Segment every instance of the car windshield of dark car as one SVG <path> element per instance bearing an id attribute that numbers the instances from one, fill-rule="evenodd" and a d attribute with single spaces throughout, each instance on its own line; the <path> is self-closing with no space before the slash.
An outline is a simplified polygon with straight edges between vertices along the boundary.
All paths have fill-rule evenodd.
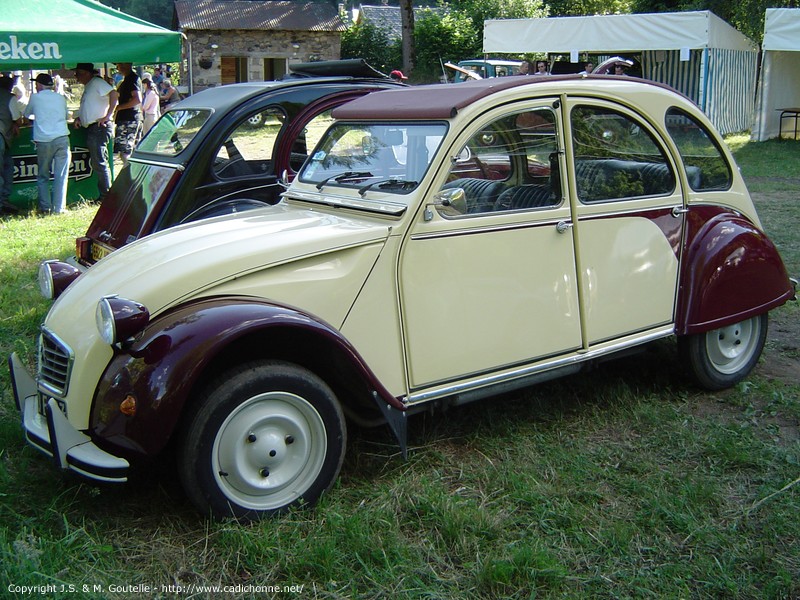
<path id="1" fill-rule="evenodd" d="M 137 151 L 171 157 L 179 154 L 188 146 L 211 115 L 211 111 L 206 109 L 180 109 L 166 112 L 157 122 L 137 146 Z"/>
<path id="2" fill-rule="evenodd" d="M 423 179 L 447 130 L 446 123 L 361 123 L 344 122 L 334 124 L 327 131 L 300 173 L 299 179 L 304 183 L 314 184 L 320 192 L 329 187 L 355 188 L 361 197 L 367 200 L 374 194 L 406 195 L 413 191 Z"/>

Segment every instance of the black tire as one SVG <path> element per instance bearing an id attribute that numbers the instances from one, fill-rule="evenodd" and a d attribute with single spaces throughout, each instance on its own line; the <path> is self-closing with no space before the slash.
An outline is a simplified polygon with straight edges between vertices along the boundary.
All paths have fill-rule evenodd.
<path id="1" fill-rule="evenodd" d="M 730 387 L 742 380 L 752 371 L 759 359 L 765 343 L 768 326 L 768 317 L 766 313 L 735 324 L 704 333 L 679 338 L 679 349 L 683 360 L 699 385 L 708 390 L 718 390 Z"/>
<path id="2" fill-rule="evenodd" d="M 346 425 L 340 405 L 331 389 L 316 375 L 294 364 L 275 361 L 257 361 L 230 370 L 210 384 L 195 407 L 178 449 L 178 471 L 185 493 L 201 512 L 220 518 L 233 517 L 243 520 L 253 520 L 279 512 L 295 505 L 313 505 L 336 480 L 343 461 L 346 443 Z"/>

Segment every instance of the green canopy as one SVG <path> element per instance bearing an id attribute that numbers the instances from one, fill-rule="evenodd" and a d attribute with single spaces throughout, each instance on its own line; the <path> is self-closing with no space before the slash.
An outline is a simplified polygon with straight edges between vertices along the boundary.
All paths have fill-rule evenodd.
<path id="1" fill-rule="evenodd" d="M 77 62 L 108 63 L 124 62 L 137 63 L 174 62 L 181 59 L 181 34 L 155 25 L 113 9 L 93 0 L 3 0 L 0 15 L 0 68 L 37 69 L 72 68 Z"/>

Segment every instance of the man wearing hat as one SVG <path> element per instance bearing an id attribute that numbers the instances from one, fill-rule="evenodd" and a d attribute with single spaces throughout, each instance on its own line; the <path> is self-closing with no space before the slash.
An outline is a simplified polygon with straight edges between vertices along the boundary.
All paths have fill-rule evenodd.
<path id="1" fill-rule="evenodd" d="M 24 112 L 25 117 L 33 120 L 33 139 L 36 145 L 38 170 L 37 181 L 39 210 L 48 213 L 62 213 L 66 207 L 67 186 L 71 155 L 69 143 L 69 132 L 67 124 L 68 112 L 66 97 L 53 91 L 54 83 L 53 79 L 48 73 L 41 73 L 34 78 L 37 93 L 32 95 Z M 53 181 L 52 192 L 50 188 L 51 171 Z"/>
<path id="2" fill-rule="evenodd" d="M 92 170 L 97 174 L 98 192 L 100 202 L 105 198 L 111 185 L 111 172 L 108 146 L 114 135 L 114 125 L 113 116 L 118 103 L 119 93 L 96 72 L 92 63 L 78 63 L 75 69 L 75 75 L 78 82 L 83 84 L 84 88 L 77 117 L 74 123 L 76 127 L 84 127 L 87 132 L 87 144 L 89 151 Z"/>

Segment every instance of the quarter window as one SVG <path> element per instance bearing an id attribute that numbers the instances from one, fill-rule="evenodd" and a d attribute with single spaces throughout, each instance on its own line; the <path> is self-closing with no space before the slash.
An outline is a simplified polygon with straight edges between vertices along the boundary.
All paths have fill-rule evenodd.
<path id="1" fill-rule="evenodd" d="M 228 179 L 242 177 L 263 176 L 273 172 L 272 158 L 276 140 L 285 122 L 285 114 L 274 106 L 246 118 L 230 135 L 218 149 L 213 168 L 214 174 L 221 179 Z"/>
<path id="2" fill-rule="evenodd" d="M 571 117 L 577 191 L 579 200 L 586 203 L 621 200 L 636 197 L 672 194 L 675 188 L 675 176 L 663 150 L 645 127 L 625 114 L 606 107 L 588 106 L 579 106 L 572 109 Z"/>
<path id="3" fill-rule="evenodd" d="M 666 114 L 666 126 L 678 149 L 685 167 L 689 184 L 693 191 L 727 190 L 731 185 L 732 181 L 732 174 L 730 166 L 719 147 L 715 142 L 705 127 L 693 117 L 682 110 L 677 108 L 672 108 Z"/>

